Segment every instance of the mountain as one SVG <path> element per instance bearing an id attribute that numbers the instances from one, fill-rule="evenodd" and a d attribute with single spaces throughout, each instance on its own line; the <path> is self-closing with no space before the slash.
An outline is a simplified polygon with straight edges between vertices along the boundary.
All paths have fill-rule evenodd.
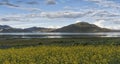
<path id="1" fill-rule="evenodd" d="M 23 29 L 30 32 L 49 32 L 55 30 L 51 28 L 38 27 L 33 27 L 29 28 Z"/>
<path id="2" fill-rule="evenodd" d="M 6 30 L 12 29 L 12 27 L 5 25 L 0 25 L 0 32 L 2 32 Z"/>
<path id="3" fill-rule="evenodd" d="M 86 22 L 78 22 L 80 23 L 73 24 L 66 26 L 63 27 L 55 30 L 52 32 L 107 32 L 112 31 L 110 29 L 102 28 L 99 27 L 93 24 L 90 24 Z"/>
<path id="4" fill-rule="evenodd" d="M 25 30 L 18 28 L 13 28 L 9 26 L 5 25 L 0 25 L 0 32 L 23 32 Z"/>
<path id="5" fill-rule="evenodd" d="M 86 22 L 81 22 L 77 23 L 66 26 L 63 27 L 58 29 L 47 28 L 41 27 L 32 27 L 24 29 L 16 28 L 11 27 L 6 25 L 0 25 L 0 32 L 71 32 L 75 33 L 84 32 L 120 32 L 120 30 L 111 30 L 106 28 L 102 28 L 97 26 L 93 24 L 90 24 Z"/>
<path id="6" fill-rule="evenodd" d="M 10 29 L 12 27 L 5 25 L 0 25 L 0 29 Z"/>
<path id="7" fill-rule="evenodd" d="M 5 25 L 0 25 L 0 32 L 6 33 L 11 32 L 49 32 L 54 30 L 55 29 L 47 28 L 35 27 L 27 28 L 25 29 L 15 28 Z"/>

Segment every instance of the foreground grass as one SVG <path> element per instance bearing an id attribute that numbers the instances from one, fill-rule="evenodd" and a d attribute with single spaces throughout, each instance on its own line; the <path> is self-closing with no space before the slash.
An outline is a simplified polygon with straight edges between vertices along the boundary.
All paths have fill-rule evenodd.
<path id="1" fill-rule="evenodd" d="M 1 49 L 0 52 L 0 64 L 119 64 L 120 62 L 120 47 L 118 46 L 109 46 L 105 45 L 95 46 L 89 45 L 91 46 L 87 45 L 89 46 L 43 46 L 29 47 L 17 49 L 15 48 L 5 49 Z"/>

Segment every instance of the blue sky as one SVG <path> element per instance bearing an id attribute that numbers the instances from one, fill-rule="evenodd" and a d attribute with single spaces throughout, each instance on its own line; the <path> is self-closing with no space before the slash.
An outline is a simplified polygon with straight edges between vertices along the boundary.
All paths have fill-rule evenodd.
<path id="1" fill-rule="evenodd" d="M 120 29 L 120 0 L 0 0 L 0 25 L 9 25 L 13 27 L 20 28 L 26 28 L 35 26 L 40 27 L 54 28 L 58 28 L 71 24 L 84 21 L 85 22 L 87 22 L 98 25 L 99 26 L 105 28 L 116 29 Z"/>

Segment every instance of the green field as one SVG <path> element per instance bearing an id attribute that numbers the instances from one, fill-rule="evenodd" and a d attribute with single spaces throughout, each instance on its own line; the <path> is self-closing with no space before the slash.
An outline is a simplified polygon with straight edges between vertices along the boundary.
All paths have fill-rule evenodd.
<path id="1" fill-rule="evenodd" d="M 1 46 L 0 53 L 0 64 L 119 64 L 120 62 L 120 38 L 79 38 L 75 39 L 69 38 L 71 39 L 14 39 L 0 40 L 0 48 Z"/>
<path id="2" fill-rule="evenodd" d="M 18 49 L 13 48 L 4 50 L 0 50 L 0 64 L 119 64 L 120 62 L 120 47 L 116 46 L 101 46 L 103 45 L 99 46 L 71 46 L 66 47 L 56 46 L 44 46 L 30 47 Z"/>

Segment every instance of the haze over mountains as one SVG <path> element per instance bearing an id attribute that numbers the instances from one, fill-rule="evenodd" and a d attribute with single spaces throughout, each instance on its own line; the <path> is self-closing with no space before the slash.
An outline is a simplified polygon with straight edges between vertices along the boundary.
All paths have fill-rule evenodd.
<path id="1" fill-rule="evenodd" d="M 8 33 L 11 32 L 9 33 L 14 32 L 72 32 L 76 33 L 83 32 L 107 32 L 116 31 L 120 31 L 118 30 L 113 30 L 105 28 L 102 28 L 97 26 L 93 24 L 90 24 L 86 22 L 80 22 L 73 24 L 66 26 L 65 26 L 61 28 L 55 29 L 51 28 L 37 27 L 32 27 L 24 29 L 19 28 L 15 28 L 5 25 L 0 25 L 0 32 L 3 33 Z"/>

